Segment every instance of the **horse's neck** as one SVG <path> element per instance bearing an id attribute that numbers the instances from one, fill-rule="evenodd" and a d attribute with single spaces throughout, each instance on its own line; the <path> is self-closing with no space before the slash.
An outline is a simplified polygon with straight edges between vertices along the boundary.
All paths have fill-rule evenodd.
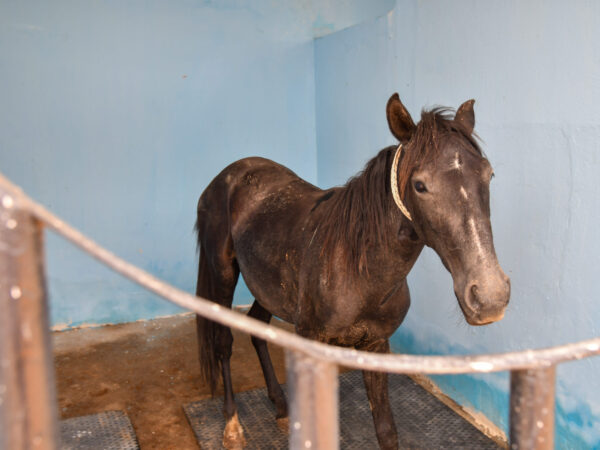
<path id="1" fill-rule="evenodd" d="M 365 270 L 369 275 L 370 279 L 374 272 L 380 274 L 375 277 L 382 282 L 389 279 L 399 281 L 404 279 L 413 267 L 425 244 L 418 237 L 412 226 L 412 222 L 405 217 L 392 200 L 390 191 L 388 199 L 380 199 L 390 204 L 390 209 L 384 214 L 384 218 L 379 225 L 381 227 L 377 234 L 368 237 L 365 266 Z M 355 204 L 351 207 L 359 207 L 364 206 Z M 341 233 L 351 230 L 337 230 Z M 386 238 L 381 240 L 382 235 Z"/>
<path id="2" fill-rule="evenodd" d="M 336 250 L 341 248 L 348 274 L 376 270 L 387 276 L 404 278 L 411 269 L 423 246 L 416 238 L 410 221 L 404 217 L 396 205 L 389 187 L 393 152 L 393 148 L 388 148 L 383 150 L 367 164 L 363 172 L 350 179 L 347 184 L 331 191 L 323 197 L 319 207 L 311 215 L 311 219 L 320 230 L 319 234 L 323 245 L 323 253 L 330 258 L 335 258 Z"/>
<path id="3" fill-rule="evenodd" d="M 371 247 L 368 253 L 368 257 L 367 268 L 369 272 L 376 270 L 382 274 L 382 277 L 389 277 L 398 280 L 404 279 L 408 274 L 414 265 L 424 246 L 423 242 L 418 239 L 410 223 L 406 223 L 405 219 L 401 219 L 397 221 L 391 221 L 387 224 L 386 231 L 390 237 L 387 244 L 381 243 L 377 243 Z"/>

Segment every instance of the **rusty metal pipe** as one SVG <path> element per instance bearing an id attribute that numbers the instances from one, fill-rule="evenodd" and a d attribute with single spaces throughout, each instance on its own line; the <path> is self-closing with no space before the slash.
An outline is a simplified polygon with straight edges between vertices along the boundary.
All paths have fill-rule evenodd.
<path id="1" fill-rule="evenodd" d="M 286 351 L 287 380 L 290 403 L 289 429 L 290 433 L 290 448 L 294 450 L 319 449 L 339 449 L 338 379 L 338 370 L 336 365 L 327 361 L 315 359 L 303 353 L 294 351 Z"/>
<path id="2" fill-rule="evenodd" d="M 43 233 L 42 224 L 25 210 L 17 208 L 17 200 L 0 186 L 0 449 L 12 450 L 29 449 L 56 449 L 58 444 L 58 425 L 53 363 L 51 353 L 44 270 L 43 243 Z"/>
<path id="3" fill-rule="evenodd" d="M 520 370 L 511 371 L 510 418 L 510 439 L 511 449 L 534 450 L 550 450 L 554 448 L 555 375 L 555 365 L 547 368 Z"/>

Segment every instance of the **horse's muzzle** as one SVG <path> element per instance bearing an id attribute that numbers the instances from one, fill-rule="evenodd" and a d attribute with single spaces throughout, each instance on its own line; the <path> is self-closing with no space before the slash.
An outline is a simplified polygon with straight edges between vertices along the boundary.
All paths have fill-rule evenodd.
<path id="1" fill-rule="evenodd" d="M 509 302 L 511 289 L 510 280 L 500 268 L 496 276 L 481 278 L 481 280 L 473 280 L 467 284 L 464 292 L 462 308 L 467 322 L 472 325 L 484 325 L 499 321 L 504 317 L 505 310 Z"/>

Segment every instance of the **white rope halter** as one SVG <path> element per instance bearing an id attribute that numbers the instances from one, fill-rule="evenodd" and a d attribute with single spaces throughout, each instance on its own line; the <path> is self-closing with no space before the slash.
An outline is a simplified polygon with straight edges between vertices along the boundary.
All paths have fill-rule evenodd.
<path id="1" fill-rule="evenodd" d="M 391 187 L 393 198 L 396 204 L 402 213 L 411 221 L 412 221 L 411 215 L 402 201 L 398 189 L 397 173 L 399 160 L 403 149 L 400 143 L 395 153 L 391 170 L 391 174 L 390 178 L 391 182 Z"/>

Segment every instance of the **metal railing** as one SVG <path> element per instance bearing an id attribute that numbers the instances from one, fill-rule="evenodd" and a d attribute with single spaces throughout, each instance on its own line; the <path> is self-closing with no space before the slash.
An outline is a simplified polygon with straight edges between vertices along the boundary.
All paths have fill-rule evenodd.
<path id="1" fill-rule="evenodd" d="M 44 275 L 43 228 L 48 227 L 120 274 L 179 306 L 221 324 L 253 335 L 285 348 L 290 400 L 290 447 L 294 449 L 313 448 L 339 448 L 337 376 L 339 365 L 357 369 L 409 374 L 450 374 L 511 371 L 510 422 L 510 446 L 515 449 L 552 449 L 554 436 L 555 368 L 558 363 L 600 354 L 600 338 L 550 348 L 498 354 L 470 356 L 431 356 L 378 354 L 331 346 L 307 339 L 264 323 L 173 287 L 112 254 L 32 200 L 17 187 L 0 175 L 0 450 L 37 448 L 52 449 L 58 446 L 56 394 L 54 384 Z"/>

